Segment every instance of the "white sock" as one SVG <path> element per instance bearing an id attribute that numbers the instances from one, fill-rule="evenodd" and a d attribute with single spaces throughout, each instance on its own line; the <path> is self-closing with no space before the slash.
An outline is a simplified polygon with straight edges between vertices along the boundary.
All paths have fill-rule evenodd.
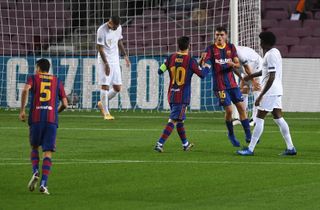
<path id="1" fill-rule="evenodd" d="M 274 119 L 274 122 L 279 126 L 280 130 L 281 133 L 284 139 L 287 146 L 287 149 L 292 150 L 294 146 L 293 145 L 290 133 L 289 127 L 287 123 L 284 119 L 283 117 L 282 117 L 278 119 Z"/>
<path id="2" fill-rule="evenodd" d="M 255 105 L 253 105 L 252 118 L 254 122 L 256 122 L 257 108 Z M 253 91 L 254 101 L 255 102 L 260 93 L 259 91 Z"/>
<path id="3" fill-rule="evenodd" d="M 248 94 L 241 94 L 243 95 L 243 99 L 245 110 L 247 110 L 248 106 Z"/>
<path id="4" fill-rule="evenodd" d="M 109 114 L 108 105 L 108 92 L 110 91 L 106 90 L 102 90 L 101 88 L 100 93 L 100 97 L 103 108 L 106 114 Z"/>
<path id="5" fill-rule="evenodd" d="M 110 100 L 116 96 L 118 92 L 114 91 L 114 89 L 111 89 L 110 91 L 109 89 L 108 98 Z"/>
<path id="6" fill-rule="evenodd" d="M 258 118 L 256 118 L 256 124 L 254 128 L 253 132 L 249 146 L 248 145 L 249 150 L 253 152 L 256 145 L 259 139 L 260 138 L 264 128 L 264 119 Z"/>

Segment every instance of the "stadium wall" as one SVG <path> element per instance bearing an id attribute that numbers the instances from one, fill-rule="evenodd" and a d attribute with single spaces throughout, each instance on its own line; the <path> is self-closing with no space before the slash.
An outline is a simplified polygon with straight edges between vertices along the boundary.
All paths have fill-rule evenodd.
<path id="1" fill-rule="evenodd" d="M 130 58 L 132 63 L 131 69 L 127 68 L 124 61 L 120 60 L 123 73 L 123 88 L 119 97 L 117 97 L 110 101 L 110 107 L 116 109 L 168 109 L 167 98 L 166 93 L 169 80 L 168 73 L 163 77 L 158 77 L 157 70 L 163 58 L 159 57 L 143 57 L 135 56 Z M 320 111 L 320 73 L 319 69 L 320 59 L 283 59 L 284 96 L 283 101 L 283 106 L 285 111 L 296 112 L 316 112 Z M 99 87 L 97 84 L 97 78 L 95 66 L 96 61 L 95 57 L 50 57 L 49 59 L 52 64 L 51 72 L 58 76 L 64 82 L 67 95 L 71 93 L 78 95 L 80 100 L 76 107 L 86 109 L 94 109 L 99 98 Z M 34 72 L 35 57 L 24 58 L 4 56 L 0 58 L 0 107 L 20 108 L 21 90 L 26 80 L 27 76 Z M 196 110 L 221 110 L 216 99 L 213 95 L 211 88 L 211 78 L 209 75 L 206 79 L 201 80 L 197 77 L 193 77 L 192 84 L 193 93 L 192 91 L 191 109 Z"/>
<path id="2" fill-rule="evenodd" d="M 283 105 L 284 111 L 295 112 L 320 112 L 320 59 L 297 59 L 287 58 L 283 60 L 283 80 L 284 90 Z"/>

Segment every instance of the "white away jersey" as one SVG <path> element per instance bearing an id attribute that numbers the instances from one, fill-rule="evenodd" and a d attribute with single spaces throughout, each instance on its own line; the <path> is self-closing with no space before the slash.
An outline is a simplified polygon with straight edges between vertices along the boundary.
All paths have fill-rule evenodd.
<path id="1" fill-rule="evenodd" d="M 103 46 L 104 52 L 109 63 L 119 63 L 119 56 L 118 41 L 122 39 L 123 38 L 122 33 L 122 28 L 120 24 L 116 31 L 108 28 L 107 23 L 105 23 L 98 28 L 97 33 L 97 44 Z M 99 51 L 98 54 L 98 63 L 102 62 L 102 60 Z"/>
<path id="2" fill-rule="evenodd" d="M 251 67 L 252 71 L 252 73 L 254 73 L 261 70 L 262 68 L 262 59 L 260 55 L 254 50 L 251 48 L 243 46 L 237 46 L 236 48 L 239 60 L 241 65 L 248 65 Z"/>
<path id="3" fill-rule="evenodd" d="M 262 78 L 262 84 L 263 88 L 265 86 L 267 81 L 268 81 L 270 71 L 271 72 L 275 72 L 275 78 L 272 85 L 265 95 L 268 96 L 275 95 L 279 95 L 277 96 L 283 95 L 282 78 L 282 58 L 279 50 L 275 48 L 271 48 L 265 55 L 263 59 Z"/>

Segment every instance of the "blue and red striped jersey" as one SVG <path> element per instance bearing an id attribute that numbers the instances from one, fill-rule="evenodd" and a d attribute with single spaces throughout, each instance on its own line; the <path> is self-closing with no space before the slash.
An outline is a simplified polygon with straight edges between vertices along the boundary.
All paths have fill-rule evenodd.
<path id="1" fill-rule="evenodd" d="M 191 79 L 194 73 L 198 75 L 199 77 L 203 78 L 209 73 L 209 68 L 201 69 L 198 64 L 196 60 L 189 55 L 191 54 L 182 53 L 178 52 L 169 56 L 165 63 L 161 65 L 161 67 L 158 72 L 161 74 L 168 70 L 170 77 L 170 82 L 168 90 L 168 100 L 169 104 L 189 104 L 191 95 Z M 165 65 L 165 68 L 162 66 Z"/>
<path id="2" fill-rule="evenodd" d="M 47 123 L 53 123 L 58 125 L 58 112 L 59 102 L 62 98 L 66 98 L 65 90 L 61 81 L 54 75 L 46 74 L 41 73 L 29 76 L 26 83 L 31 86 L 30 92 L 31 97 L 30 106 L 29 117 L 28 121 L 29 125 L 40 122 Z"/>
<path id="3" fill-rule="evenodd" d="M 210 64 L 208 65 L 212 65 L 213 89 L 215 91 L 219 91 L 233 88 L 238 87 L 237 83 L 234 76 L 232 67 L 227 64 L 227 62 L 232 61 L 236 57 L 238 57 L 236 49 L 234 45 L 230 43 L 227 43 L 224 47 L 220 48 L 214 44 L 207 47 L 206 52 L 206 56 L 204 60 L 204 62 Z"/>

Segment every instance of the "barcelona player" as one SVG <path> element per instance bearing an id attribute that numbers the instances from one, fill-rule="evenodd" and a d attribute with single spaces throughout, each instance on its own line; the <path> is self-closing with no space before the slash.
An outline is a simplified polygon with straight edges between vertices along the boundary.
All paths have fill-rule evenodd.
<path id="1" fill-rule="evenodd" d="M 188 37 L 183 36 L 178 39 L 178 44 L 179 52 L 173 54 L 169 56 L 167 60 L 161 65 L 158 71 L 160 75 L 168 71 L 170 78 L 170 83 L 168 89 L 168 100 L 170 107 L 170 116 L 167 124 L 154 148 L 157 152 L 163 152 L 163 146 L 167 139 L 170 135 L 176 124 L 176 128 L 182 142 L 182 147 L 184 151 L 190 150 L 194 145 L 187 140 L 184 125 L 184 121 L 186 118 L 185 112 L 190 102 L 191 92 L 191 79 L 194 73 L 203 78 L 207 75 L 211 67 L 209 64 L 206 64 L 203 69 L 200 68 L 196 60 L 190 56 L 189 51 L 190 42 Z"/>
<path id="2" fill-rule="evenodd" d="M 244 107 L 243 98 L 233 73 L 234 71 L 241 79 L 241 76 L 237 70 L 240 66 L 240 64 L 235 46 L 232 44 L 227 42 L 227 32 L 224 27 L 218 26 L 215 31 L 215 42 L 211 45 L 207 47 L 206 51 L 203 55 L 203 63 L 208 63 L 206 64 L 212 65 L 213 70 L 212 72 L 213 82 L 212 86 L 216 96 L 219 100 L 220 105 L 224 107 L 225 111 L 225 120 L 228 131 L 228 137 L 233 146 L 237 147 L 241 146 L 239 142 L 236 138 L 234 133 L 232 121 L 232 107 L 231 102 L 234 103 L 239 113 L 241 123 L 244 129 L 246 142 L 250 142 L 251 136 L 249 121 Z"/>
<path id="3" fill-rule="evenodd" d="M 34 191 L 35 188 L 40 177 L 39 164 L 39 148 L 41 145 L 43 152 L 42 174 L 40 186 L 40 192 L 44 194 L 49 194 L 47 184 L 48 176 L 50 172 L 52 163 L 51 159 L 53 154 L 51 153 L 55 151 L 56 133 L 58 126 L 58 113 L 64 110 L 68 105 L 66 96 L 62 82 L 55 76 L 49 74 L 50 64 L 47 59 L 41 59 L 36 62 L 36 74 L 29 76 L 22 92 L 21 101 L 21 108 L 19 116 L 21 121 L 25 121 L 26 118 L 25 109 L 27 102 L 29 92 L 30 90 L 31 100 L 28 120 L 29 128 L 29 133 L 31 148 L 31 158 L 33 175 L 28 185 L 29 191 Z M 63 102 L 59 105 L 60 100 Z"/>

